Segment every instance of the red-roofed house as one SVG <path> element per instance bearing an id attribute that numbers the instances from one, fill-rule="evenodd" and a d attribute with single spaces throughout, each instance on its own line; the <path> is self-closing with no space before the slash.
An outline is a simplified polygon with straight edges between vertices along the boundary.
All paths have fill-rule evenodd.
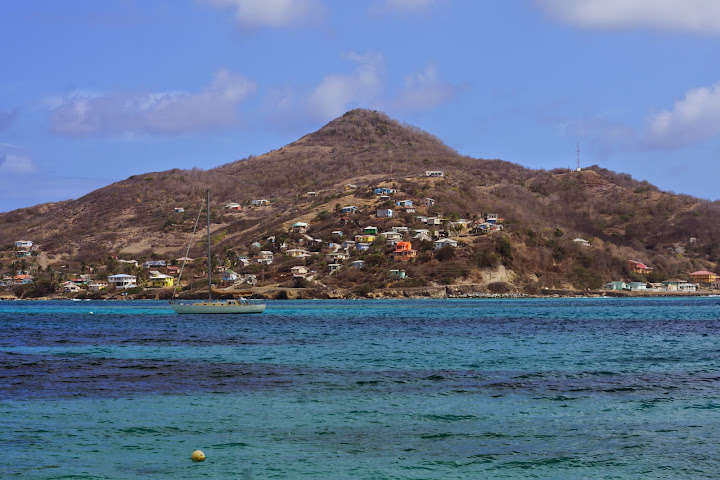
<path id="1" fill-rule="evenodd" d="M 638 261 L 632 260 L 628 260 L 628 267 L 631 272 L 642 274 L 648 274 L 653 271 L 653 267 L 646 266 L 646 265 Z"/>
<path id="2" fill-rule="evenodd" d="M 697 271 L 689 274 L 691 281 L 702 284 L 710 284 L 716 282 L 718 278 L 718 275 L 712 272 L 703 270 Z"/>

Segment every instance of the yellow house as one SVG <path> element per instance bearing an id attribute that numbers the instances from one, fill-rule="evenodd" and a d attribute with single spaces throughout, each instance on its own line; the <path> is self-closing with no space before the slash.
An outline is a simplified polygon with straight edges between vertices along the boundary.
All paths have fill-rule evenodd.
<path id="1" fill-rule="evenodd" d="M 172 276 L 163 274 L 157 271 L 151 271 L 148 279 L 150 287 L 170 287 L 174 286 L 174 279 Z"/>
<path id="2" fill-rule="evenodd" d="M 360 235 L 356 235 L 355 237 L 355 241 L 361 243 L 370 243 L 374 242 L 377 237 L 374 235 L 367 234 L 364 234 Z"/>
<path id="3" fill-rule="evenodd" d="M 694 272 L 689 275 L 691 280 L 691 281 L 702 284 L 707 284 L 716 282 L 718 278 L 718 275 L 712 272 L 701 270 L 703 271 L 698 271 Z"/>

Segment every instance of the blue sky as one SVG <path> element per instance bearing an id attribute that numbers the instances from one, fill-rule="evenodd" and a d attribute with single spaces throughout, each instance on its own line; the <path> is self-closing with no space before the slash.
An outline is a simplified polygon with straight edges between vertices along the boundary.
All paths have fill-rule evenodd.
<path id="1" fill-rule="evenodd" d="M 304 0 L 71 0 L 35 0 L 31 2 L 4 2 L 0 19 L 0 63 L 0 211 L 78 197 L 131 175 L 174 168 L 209 168 L 284 146 L 354 107 L 372 108 L 432 133 L 462 154 L 482 158 L 498 158 L 533 168 L 563 168 L 576 165 L 576 142 L 580 143 L 582 165 L 595 164 L 651 182 L 666 190 L 714 200 L 720 198 L 715 179 L 720 172 L 720 0 L 378 0 L 356 1 Z"/>

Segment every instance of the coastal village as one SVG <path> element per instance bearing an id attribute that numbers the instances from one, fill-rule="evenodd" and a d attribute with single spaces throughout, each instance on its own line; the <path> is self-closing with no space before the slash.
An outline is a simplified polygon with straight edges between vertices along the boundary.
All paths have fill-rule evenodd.
<path id="1" fill-rule="evenodd" d="M 332 211 L 320 208 L 286 223 L 283 233 L 255 239 L 252 243 L 213 255 L 213 275 L 218 294 L 225 292 L 230 295 L 240 289 L 250 295 L 265 287 L 277 298 L 288 298 L 282 289 L 312 288 L 333 291 L 333 278 L 342 275 L 344 271 L 373 268 L 373 274 L 383 287 L 405 287 L 404 296 L 413 295 L 412 288 L 427 286 L 425 281 L 414 281 L 408 267 L 422 258 L 453 259 L 458 251 L 471 247 L 478 237 L 502 233 L 507 224 L 499 212 L 479 212 L 462 219 L 457 213 L 438 210 L 435 199 L 402 191 L 394 181 L 360 187 L 354 184 L 344 184 L 336 194 L 337 199 L 356 199 L 358 204 L 335 203 Z M 88 264 L 74 265 L 64 262 L 29 239 L 20 239 L 3 252 L 6 268 L 0 283 L 1 299 L 22 298 L 24 292 L 44 271 L 45 285 L 39 292 L 53 298 L 165 298 L 187 295 L 202 288 L 207 259 L 182 256 L 174 258 L 127 258 L 123 255 L 112 255 Z M 627 259 L 627 278 L 608 281 L 594 292 L 598 294 L 667 294 L 707 292 L 720 288 L 717 274 L 704 270 L 689 273 L 687 277 L 648 281 L 654 269 L 637 260 Z M 228 213 L 239 214 L 251 209 L 266 209 L 272 206 L 272 200 L 259 198 L 241 202 L 231 202 L 217 207 Z M 440 170 L 427 170 L 417 178 L 431 181 L 444 180 L 446 174 Z M 572 242 L 578 249 L 593 249 L 593 239 L 574 238 Z M 308 191 L 302 200 L 311 204 L 329 192 Z M 372 291 L 361 283 L 352 292 L 353 296 L 367 297 Z M 188 208 L 175 206 L 173 214 L 185 214 Z M 588 294 L 587 290 L 581 292 L 569 290 L 564 294 Z M 498 262 L 490 262 L 487 268 L 498 268 Z M 453 285 L 452 277 L 440 283 Z M 559 294 L 554 289 L 539 294 Z M 420 290 L 414 294 L 421 296 L 428 294 Z"/>

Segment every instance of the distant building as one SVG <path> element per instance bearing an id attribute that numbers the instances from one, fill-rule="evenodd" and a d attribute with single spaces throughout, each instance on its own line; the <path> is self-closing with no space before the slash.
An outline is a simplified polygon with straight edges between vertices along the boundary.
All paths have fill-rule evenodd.
<path id="1" fill-rule="evenodd" d="M 690 274 L 690 280 L 697 283 L 707 285 L 714 283 L 718 280 L 718 275 L 712 272 L 701 270 L 702 271 L 697 271 Z"/>
<path id="2" fill-rule="evenodd" d="M 444 177 L 444 172 L 442 171 L 425 171 L 425 176 L 428 177 Z"/>
<path id="3" fill-rule="evenodd" d="M 377 214 L 375 215 L 379 218 L 392 218 L 393 216 L 393 210 L 391 209 L 384 208 L 382 209 L 377 209 Z"/>
<path id="4" fill-rule="evenodd" d="M 641 274 L 648 274 L 652 272 L 653 268 L 646 265 L 638 261 L 632 260 L 627 260 L 628 266 L 631 272 Z"/>
<path id="5" fill-rule="evenodd" d="M 136 280 L 136 276 L 132 275 L 122 274 L 115 275 L 108 276 L 108 281 L 118 289 L 126 289 L 133 288 L 137 286 Z"/>

